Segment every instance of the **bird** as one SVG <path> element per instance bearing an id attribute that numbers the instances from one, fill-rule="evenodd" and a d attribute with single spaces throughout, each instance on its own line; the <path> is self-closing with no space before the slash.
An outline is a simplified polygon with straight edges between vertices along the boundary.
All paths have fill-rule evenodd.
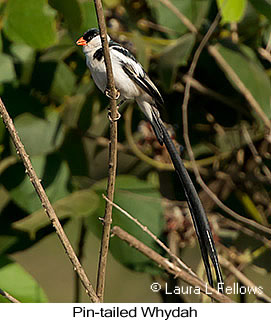
<path id="1" fill-rule="evenodd" d="M 158 89 L 147 74 L 142 66 L 131 53 L 130 51 L 115 41 L 114 42 L 108 34 L 107 37 L 115 86 L 121 102 L 128 100 L 135 100 L 142 112 L 150 123 L 160 145 L 165 145 L 168 151 L 184 192 L 192 218 L 206 271 L 208 281 L 211 287 L 214 287 L 214 281 L 209 259 L 211 259 L 215 270 L 216 278 L 216 282 L 219 289 L 223 291 L 224 284 L 213 237 L 208 220 L 203 207 L 193 183 L 173 142 L 160 116 L 160 113 L 164 106 L 164 101 Z M 93 28 L 86 31 L 76 42 L 77 46 L 82 46 L 83 52 L 86 58 L 86 64 L 97 87 L 108 96 L 107 79 L 107 74 L 99 29 Z"/>

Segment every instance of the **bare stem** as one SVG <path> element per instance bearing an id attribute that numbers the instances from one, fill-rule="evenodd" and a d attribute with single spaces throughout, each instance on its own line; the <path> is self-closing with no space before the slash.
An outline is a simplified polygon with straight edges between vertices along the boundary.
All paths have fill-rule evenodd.
<path id="1" fill-rule="evenodd" d="M 133 217 L 133 216 L 123 209 L 118 205 L 108 200 L 106 196 L 103 195 L 103 198 L 109 202 L 118 210 L 132 221 L 135 223 L 158 244 L 160 245 L 160 247 L 164 249 L 179 265 L 180 266 L 189 272 L 190 274 L 199 279 L 197 275 L 195 274 L 191 268 L 190 268 L 177 256 L 154 234 L 149 230 L 147 226 L 143 225 L 139 220 Z"/>
<path id="2" fill-rule="evenodd" d="M 0 295 L 1 295 L 7 299 L 12 303 L 22 303 L 19 301 L 15 298 L 5 291 L 1 289 L 0 290 Z"/>
<path id="3" fill-rule="evenodd" d="M 255 291 L 255 295 L 257 298 L 266 302 L 271 303 L 271 298 L 262 291 L 248 278 L 239 270 L 229 261 L 225 258 L 221 256 L 219 256 L 219 260 L 221 265 L 225 268 L 229 270 L 237 279 L 241 281 L 244 285 L 249 287 Z"/>
<path id="4" fill-rule="evenodd" d="M 201 292 L 207 295 L 213 299 L 219 302 L 223 302 L 227 303 L 234 302 L 230 298 L 220 293 L 215 289 L 209 286 L 194 276 L 176 266 L 166 258 L 163 257 L 140 241 L 128 233 L 117 226 L 113 226 L 112 233 L 117 236 L 121 239 L 126 242 L 131 246 L 143 253 L 146 256 L 158 264 L 158 266 L 163 268 L 169 273 L 181 279 L 185 282 L 195 287 L 200 288 Z"/>
<path id="5" fill-rule="evenodd" d="M 92 302 L 100 302 L 89 280 L 76 255 L 64 231 L 54 210 L 38 177 L 34 169 L 17 132 L 15 128 L 14 124 L 7 111 L 4 104 L 0 97 L 0 113 L 3 120 L 9 132 L 15 146 L 17 153 L 21 158 L 31 182 L 34 187 L 43 207 L 51 222 L 74 268 L 77 272 L 84 287 Z"/>
<path id="6" fill-rule="evenodd" d="M 267 128 L 268 130 L 267 140 L 270 142 L 271 140 L 271 122 L 263 110 L 260 105 L 249 90 L 241 80 L 234 70 L 232 68 L 218 51 L 216 46 L 211 46 L 211 45 L 207 47 L 210 54 L 211 54 L 222 68 L 230 77 L 251 106 L 259 117 L 260 117 Z"/>
<path id="7" fill-rule="evenodd" d="M 168 0 L 158 0 L 162 3 L 178 17 L 187 28 L 189 30 L 193 33 L 197 34 L 197 29 L 189 19 L 170 1 Z"/>
<path id="8" fill-rule="evenodd" d="M 118 112 L 115 98 L 118 96 L 115 87 L 112 68 L 107 37 L 106 26 L 103 11 L 101 0 L 94 0 L 100 32 L 101 41 L 103 49 L 106 69 L 107 73 L 107 85 L 110 92 L 110 135 L 109 150 L 108 173 L 107 192 L 107 196 L 110 201 L 113 201 L 115 187 L 115 183 L 117 162 L 117 124 L 116 120 Z M 105 214 L 103 220 L 103 228 L 100 252 L 98 269 L 96 293 L 102 303 L 104 296 L 105 281 L 107 258 L 109 246 L 110 232 L 112 220 L 112 204 L 107 202 L 105 208 Z"/>
<path id="9" fill-rule="evenodd" d="M 8 113 L 6 108 L 0 97 L 0 113 L 7 128 L 9 132 L 17 152 L 21 158 L 24 164 L 25 169 L 30 179 L 30 181 L 34 187 L 37 193 L 42 205 L 52 224 L 55 229 L 58 236 L 75 270 L 79 276 L 82 283 L 92 302 L 100 302 L 89 280 L 76 255 L 69 240 L 64 231 L 53 208 L 37 175 L 26 152 L 23 144 L 16 130 L 13 122 Z"/>

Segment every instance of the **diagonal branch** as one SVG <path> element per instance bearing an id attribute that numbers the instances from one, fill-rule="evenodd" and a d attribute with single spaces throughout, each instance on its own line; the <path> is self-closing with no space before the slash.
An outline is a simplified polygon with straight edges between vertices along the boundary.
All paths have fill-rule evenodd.
<path id="1" fill-rule="evenodd" d="M 192 286 L 200 288 L 201 292 L 207 295 L 213 299 L 219 302 L 223 302 L 227 303 L 234 302 L 228 297 L 220 293 L 214 288 L 210 287 L 209 285 L 204 283 L 200 280 L 194 276 L 176 266 L 166 258 L 163 257 L 159 254 L 134 237 L 119 227 L 118 226 L 114 226 L 111 232 L 121 239 L 126 242 L 131 246 L 138 250 L 146 256 L 158 264 L 158 266 L 163 268 L 169 273 L 181 279 Z"/>
<path id="2" fill-rule="evenodd" d="M 1 289 L 0 290 L 0 295 L 1 295 L 7 299 L 12 303 L 20 303 L 20 301 L 19 301 L 15 298 L 5 291 Z"/>
<path id="3" fill-rule="evenodd" d="M 267 128 L 268 130 L 267 140 L 270 142 L 271 140 L 271 122 L 268 117 L 262 109 L 260 105 L 249 90 L 241 80 L 237 74 L 226 61 L 216 48 L 218 47 L 209 45 L 208 48 L 209 53 L 212 55 L 217 62 L 222 68 L 224 72 L 228 74 L 243 95 L 259 117 L 260 117 Z"/>
<path id="4" fill-rule="evenodd" d="M 106 69 L 107 73 L 107 86 L 110 92 L 110 133 L 109 152 L 108 171 L 107 194 L 108 199 L 112 201 L 114 196 L 115 184 L 117 161 L 117 124 L 116 120 L 118 114 L 116 102 L 117 92 L 115 87 L 112 68 L 107 37 L 106 26 L 103 11 L 101 0 L 94 0 L 100 32 L 101 41 L 103 49 Z M 112 204 L 107 202 L 105 209 L 105 214 L 103 220 L 103 228 L 98 268 L 96 292 L 101 302 L 103 302 L 107 259 L 109 245 L 110 233 L 112 218 Z"/>
<path id="5" fill-rule="evenodd" d="M 198 278 L 199 279 L 197 275 L 195 274 L 191 268 L 190 268 L 177 256 L 154 234 L 149 230 L 147 226 L 143 225 L 140 221 L 133 217 L 133 216 L 123 209 L 118 205 L 110 201 L 110 202 L 114 207 L 131 220 L 135 223 L 145 232 L 162 248 L 171 256 L 171 258 L 175 260 L 179 265 L 181 267 L 188 271 L 190 274 Z M 107 197 L 103 195 L 103 198 L 108 201 Z"/>
<path id="6" fill-rule="evenodd" d="M 76 255 L 65 233 L 53 208 L 39 179 L 34 169 L 17 132 L 15 128 L 14 124 L 7 111 L 4 104 L 0 97 L 0 113 L 3 120 L 9 132 L 16 149 L 17 154 L 21 157 L 27 173 L 29 177 L 32 184 L 33 185 L 45 211 L 49 218 L 74 268 L 77 272 L 84 287 L 92 302 L 100 302 L 89 280 Z"/>

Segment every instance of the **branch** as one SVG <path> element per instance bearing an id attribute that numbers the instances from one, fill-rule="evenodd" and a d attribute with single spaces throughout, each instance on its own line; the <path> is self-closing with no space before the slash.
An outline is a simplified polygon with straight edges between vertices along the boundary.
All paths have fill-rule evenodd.
<path id="1" fill-rule="evenodd" d="M 118 210 L 127 217 L 135 223 L 145 232 L 171 256 L 180 266 L 187 270 L 190 274 L 199 279 L 196 274 L 192 271 L 192 269 L 187 266 L 177 255 L 172 252 L 171 251 L 158 237 L 149 230 L 147 226 L 143 225 L 140 221 L 135 218 L 130 214 L 126 211 L 116 204 L 108 200 L 106 196 L 103 195 L 103 198 L 110 203 Z"/>
<path id="2" fill-rule="evenodd" d="M 198 33 L 197 29 L 189 19 L 173 4 L 168 0 L 158 0 L 162 3 L 178 17 L 187 28 L 189 30 L 193 33 L 197 34 Z"/>
<path id="3" fill-rule="evenodd" d="M 5 291 L 1 289 L 0 290 L 0 295 L 1 295 L 7 299 L 12 303 L 22 303 L 19 301 L 15 298 Z"/>
<path id="4" fill-rule="evenodd" d="M 34 169 L 17 132 L 15 128 L 14 124 L 7 111 L 4 104 L 0 97 L 0 113 L 5 124 L 9 132 L 16 149 L 17 154 L 19 154 L 22 160 L 31 183 L 32 183 L 40 200 L 42 205 L 52 224 L 55 229 L 58 236 L 74 268 L 77 272 L 84 287 L 92 302 L 100 302 L 89 280 L 76 255 L 65 233 L 53 208 L 39 179 Z"/>
<path id="5" fill-rule="evenodd" d="M 271 298 L 262 291 L 248 278 L 239 270 L 229 261 L 225 258 L 221 256 L 219 256 L 219 260 L 221 265 L 225 268 L 229 270 L 232 274 L 246 286 L 250 287 L 251 288 L 255 291 L 255 296 L 259 299 L 266 302 L 271 303 Z"/>
<path id="6" fill-rule="evenodd" d="M 117 92 L 115 87 L 112 68 L 107 37 L 106 26 L 103 11 L 101 0 L 94 0 L 95 8 L 100 31 L 100 36 L 104 54 L 105 63 L 107 74 L 107 85 L 110 92 L 110 133 L 109 152 L 108 171 L 107 194 L 108 199 L 112 201 L 114 196 L 115 184 L 117 161 L 117 124 L 116 120 L 118 115 L 116 102 Z M 109 246 L 110 232 L 112 220 L 112 204 L 107 202 L 105 208 L 105 214 L 103 220 L 103 228 L 98 268 L 96 292 L 101 302 L 103 302 L 107 259 Z"/>
<path id="7" fill-rule="evenodd" d="M 220 293 L 215 289 L 202 282 L 202 281 L 176 266 L 166 258 L 163 257 L 144 244 L 128 233 L 117 226 L 113 226 L 112 233 L 130 245 L 158 264 L 158 266 L 163 268 L 169 273 L 181 279 L 185 282 L 195 287 L 200 288 L 201 292 L 207 295 L 213 299 L 219 302 L 223 302 L 228 303 L 234 302 L 230 298 Z"/>
<path id="8" fill-rule="evenodd" d="M 241 80 L 234 70 L 230 66 L 219 52 L 215 46 L 213 46 L 209 45 L 208 48 L 209 53 L 212 55 L 217 62 L 222 68 L 230 77 L 251 106 L 259 117 L 260 117 L 267 128 L 268 130 L 268 134 L 266 139 L 267 139 L 269 143 L 271 140 L 271 122 L 249 90 Z"/>

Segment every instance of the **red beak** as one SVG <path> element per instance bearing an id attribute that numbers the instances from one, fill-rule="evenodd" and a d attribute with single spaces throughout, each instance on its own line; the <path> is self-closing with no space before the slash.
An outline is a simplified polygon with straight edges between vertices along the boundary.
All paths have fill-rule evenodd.
<path id="1" fill-rule="evenodd" d="M 88 44 L 87 43 L 86 40 L 82 37 L 77 40 L 76 44 L 80 46 L 84 46 Z"/>

